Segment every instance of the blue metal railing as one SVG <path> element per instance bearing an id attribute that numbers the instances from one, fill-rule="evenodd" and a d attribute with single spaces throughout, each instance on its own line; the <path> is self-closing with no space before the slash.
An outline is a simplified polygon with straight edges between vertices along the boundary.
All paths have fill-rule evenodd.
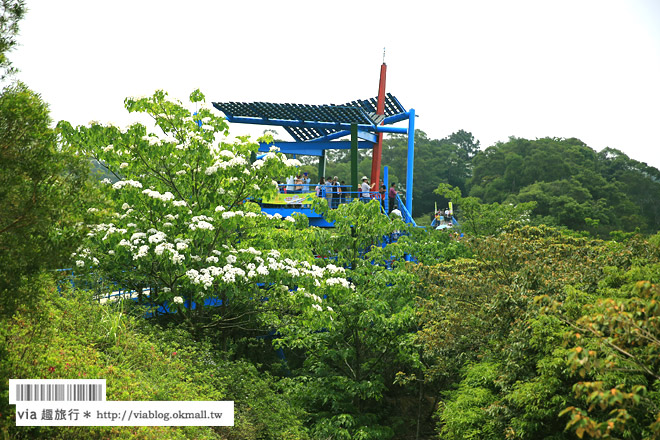
<path id="1" fill-rule="evenodd" d="M 362 191 L 353 192 L 351 185 L 339 185 L 340 193 L 331 192 L 334 187 L 330 185 L 308 184 L 279 184 L 280 193 L 294 196 L 296 195 L 306 196 L 313 194 L 321 198 L 327 199 L 330 209 L 336 209 L 339 205 L 350 203 L 355 199 L 365 202 L 375 199 L 381 201 L 381 211 L 385 214 L 391 213 L 390 204 L 393 202 L 387 194 L 383 195 L 377 191 L 368 191 L 368 197 L 363 197 L 366 193 Z M 401 198 L 397 193 L 394 207 L 400 211 L 403 221 L 417 227 L 417 225 Z M 308 205 L 309 199 L 302 198 L 297 200 L 293 197 L 290 204 L 302 207 L 302 205 Z M 279 205 L 285 207 L 290 206 L 286 204 Z M 267 200 L 261 203 L 268 204 Z"/>
<path id="2" fill-rule="evenodd" d="M 397 207 L 400 212 L 401 212 L 404 222 L 411 224 L 415 227 L 417 227 L 417 225 L 413 218 L 411 214 L 406 207 L 399 195 L 399 194 L 396 195 Z"/>

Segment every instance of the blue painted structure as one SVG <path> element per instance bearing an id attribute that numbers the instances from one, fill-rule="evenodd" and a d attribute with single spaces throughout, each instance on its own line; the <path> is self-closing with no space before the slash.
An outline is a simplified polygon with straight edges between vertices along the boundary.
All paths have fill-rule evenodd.
<path id="1" fill-rule="evenodd" d="M 282 153 L 296 155 L 308 155 L 324 157 L 327 149 L 351 149 L 351 142 L 338 140 L 350 135 L 350 127 L 357 124 L 359 141 L 358 148 L 373 148 L 377 140 L 377 133 L 396 133 L 408 135 L 408 147 L 406 189 L 406 205 L 398 201 L 398 207 L 405 221 L 414 223 L 410 214 L 412 210 L 412 200 L 414 153 L 414 127 L 415 109 L 406 110 L 394 96 L 388 93 L 385 98 L 385 106 L 384 115 L 377 114 L 377 98 L 355 101 L 342 105 L 316 105 L 282 104 L 259 102 L 248 103 L 236 102 L 213 102 L 213 106 L 224 113 L 228 122 L 260 125 L 281 126 L 294 138 L 294 142 L 274 142 Z M 332 226 L 320 215 L 315 213 L 306 205 L 287 208 L 280 206 L 262 206 L 262 210 L 272 215 L 278 213 L 284 217 L 298 211 L 304 213 L 310 220 L 310 224 L 317 226 Z M 259 152 L 268 152 L 273 144 L 260 144 Z M 389 125 L 408 120 L 408 127 L 393 127 Z M 387 191 L 389 187 L 384 179 Z"/>

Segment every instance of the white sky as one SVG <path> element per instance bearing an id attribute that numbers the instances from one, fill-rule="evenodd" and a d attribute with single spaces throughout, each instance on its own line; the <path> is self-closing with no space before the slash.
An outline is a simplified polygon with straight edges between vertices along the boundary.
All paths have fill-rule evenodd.
<path id="1" fill-rule="evenodd" d="M 442 138 L 460 129 L 472 132 L 484 148 L 508 137 L 577 137 L 598 151 L 607 146 L 619 149 L 632 158 L 660 168 L 660 0 L 560 0 L 344 1 L 276 1 L 84 0 L 27 0 L 28 15 L 21 24 L 20 47 L 10 55 L 22 79 L 50 104 L 53 118 L 83 125 L 92 120 L 124 125 L 133 120 L 123 108 L 124 96 L 147 95 L 160 87 L 176 98 L 186 98 L 191 91 L 199 87 L 210 101 L 257 101 L 314 104 L 342 103 L 376 96 L 383 47 L 387 47 L 387 88 L 407 108 L 416 108 L 416 126 L 433 138 Z M 231 134 L 259 133 L 265 128 L 238 124 L 231 126 Z"/>

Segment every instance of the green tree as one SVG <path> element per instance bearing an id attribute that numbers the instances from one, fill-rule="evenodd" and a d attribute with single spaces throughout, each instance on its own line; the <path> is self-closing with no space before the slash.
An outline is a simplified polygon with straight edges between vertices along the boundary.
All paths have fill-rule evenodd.
<path id="1" fill-rule="evenodd" d="M 2 89 L 0 99 L 0 202 L 0 308 L 10 312 L 17 302 L 30 300 L 25 297 L 19 297 L 13 292 L 23 277 L 29 277 L 44 269 L 64 268 L 83 231 L 80 226 L 87 216 L 85 209 L 89 197 L 88 164 L 86 160 L 59 146 L 51 124 L 47 106 L 38 95 L 20 83 Z"/>
<path id="2" fill-rule="evenodd" d="M 277 326 L 282 336 L 277 342 L 291 350 L 291 357 L 301 359 L 299 364 L 290 363 L 298 386 L 297 392 L 311 417 L 311 431 L 316 438 L 377 439 L 412 437 L 419 438 L 429 425 L 432 406 L 425 397 L 430 395 L 420 373 L 425 367 L 420 358 L 421 347 L 415 340 L 417 325 L 414 292 L 408 287 L 413 283 L 412 264 L 405 261 L 405 255 L 423 249 L 424 259 L 449 259 L 458 251 L 453 248 L 445 253 L 440 249 L 443 245 L 421 244 L 417 242 L 438 239 L 437 231 L 411 230 L 399 219 L 392 220 L 382 213 L 378 202 L 363 203 L 356 201 L 325 213 L 328 219 L 336 222 L 333 230 L 312 230 L 313 245 L 321 258 L 336 259 L 336 264 L 347 268 L 346 275 L 350 280 L 352 289 L 327 294 L 324 304 L 332 308 L 333 326 L 330 331 L 310 332 L 308 338 L 301 340 L 291 336 L 302 333 L 300 329 Z M 410 236 L 391 243 L 391 238 L 404 232 Z"/>
<path id="3" fill-rule="evenodd" d="M 440 195 L 433 195 L 433 190 L 441 183 L 446 183 L 459 188 L 467 194 L 467 183 L 471 175 L 471 160 L 479 146 L 479 141 L 475 141 L 471 133 L 460 130 L 443 139 L 430 139 L 422 130 L 415 130 L 415 157 L 413 199 L 413 216 L 418 217 L 432 212 L 436 202 L 443 206 L 448 201 Z M 383 164 L 387 164 L 398 179 L 405 179 L 407 163 L 407 137 L 395 135 L 385 139 L 383 147 Z M 405 184 L 404 180 L 399 181 Z"/>
<path id="4" fill-rule="evenodd" d="M 570 367 L 569 348 L 561 344 L 572 329 L 566 322 L 579 319 L 586 304 L 592 301 L 608 266 L 631 267 L 640 251 L 628 246 L 572 237 L 556 229 L 509 224 L 496 236 L 468 238 L 465 243 L 473 253 L 473 258 L 455 260 L 435 266 L 419 266 L 414 269 L 419 281 L 414 286 L 420 299 L 421 329 L 419 335 L 429 367 L 425 378 L 440 387 L 439 430 L 443 438 L 460 438 L 470 433 L 475 438 L 499 439 L 504 438 L 571 438 L 572 433 L 563 433 L 567 421 L 558 417 L 565 407 L 577 406 L 579 398 L 572 393 L 573 384 L 580 378 L 578 372 Z M 535 298 L 546 297 L 563 303 L 565 316 L 548 316 Z"/>
<path id="5" fill-rule="evenodd" d="M 612 230 L 633 231 L 637 228 L 649 232 L 654 232 L 660 227 L 658 211 L 660 196 L 660 171 L 646 165 L 630 159 L 619 151 L 609 148 L 598 153 L 577 139 L 542 138 L 534 141 L 512 137 L 508 142 L 494 145 L 479 153 L 473 159 L 473 174 L 469 184 L 471 196 L 478 197 L 486 203 L 521 202 L 536 201 L 537 205 L 532 214 L 534 223 L 545 223 L 568 227 L 575 230 L 587 229 L 601 237 L 607 237 Z M 599 221 L 587 224 L 586 218 Z"/>
<path id="6" fill-rule="evenodd" d="M 2 81 L 8 76 L 12 74 L 16 71 L 12 66 L 6 54 L 14 49 L 18 43 L 15 37 L 18 33 L 19 28 L 18 23 L 25 16 L 26 9 L 24 0 L 0 0 L 0 81 Z"/>
<path id="7" fill-rule="evenodd" d="M 570 320 L 564 315 L 565 305 L 559 302 L 549 302 L 552 313 L 564 320 L 572 329 L 567 338 L 571 346 L 567 358 L 571 367 L 579 376 L 572 389 L 579 401 L 565 409 L 562 413 L 571 416 L 566 426 L 581 438 L 586 435 L 593 438 L 615 438 L 620 434 L 642 438 L 660 438 L 660 401 L 658 390 L 660 379 L 660 328 L 658 324 L 660 293 L 657 283 L 660 279 L 658 268 L 658 247 L 644 244 L 642 248 L 646 255 L 627 270 L 617 267 L 608 267 L 607 276 L 599 285 L 602 296 L 585 307 L 583 316 Z"/>
<path id="8" fill-rule="evenodd" d="M 528 221 L 530 213 L 534 209 L 536 202 L 531 202 L 515 204 L 511 203 L 500 204 L 495 202 L 488 204 L 482 204 L 478 198 L 474 197 L 462 197 L 459 188 L 453 188 L 447 184 L 440 184 L 434 192 L 441 195 L 453 203 L 454 208 L 458 211 L 457 216 L 462 229 L 469 234 L 480 235 L 493 235 L 498 233 L 505 225 L 511 221 Z"/>
<path id="9" fill-rule="evenodd" d="M 67 143 L 106 166 L 119 180 L 114 183 L 106 181 L 104 191 L 111 204 L 96 207 L 104 221 L 95 226 L 86 240 L 74 254 L 78 270 L 93 273 L 95 278 L 116 282 L 123 288 L 137 291 L 140 302 L 155 306 L 166 305 L 177 314 L 166 313 L 166 319 L 180 321 L 199 336 L 211 331 L 225 350 L 230 340 L 296 322 L 304 322 L 308 331 L 331 326 L 330 314 L 315 300 L 325 293 L 346 289 L 343 268 L 315 260 L 312 249 L 299 242 L 306 219 L 263 215 L 256 201 L 277 191 L 274 177 L 292 174 L 300 163 L 274 151 L 253 162 L 249 159 L 259 146 L 241 139 L 231 144 L 217 142 L 216 135 L 226 133 L 227 123 L 203 104 L 204 96 L 197 90 L 190 95 L 191 102 L 202 104 L 196 115 L 179 102 L 168 98 L 166 93 L 158 91 L 151 97 L 125 100 L 127 110 L 147 113 L 155 120 L 155 133 L 136 123 L 124 131 L 111 126 L 72 127 L 67 123 L 59 123 L 59 129 Z M 344 284 L 328 284 L 327 279 L 342 279 Z M 184 306 L 194 302 L 195 308 Z"/>

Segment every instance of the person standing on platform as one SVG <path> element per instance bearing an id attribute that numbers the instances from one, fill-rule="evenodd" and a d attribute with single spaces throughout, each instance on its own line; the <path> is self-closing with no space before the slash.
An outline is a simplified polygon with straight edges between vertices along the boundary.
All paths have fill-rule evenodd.
<path id="1" fill-rule="evenodd" d="M 303 180 L 301 175 L 299 173 L 296 177 L 295 175 L 294 184 L 295 184 L 294 188 L 294 192 L 297 193 L 302 193 L 303 189 Z"/>
<path id="2" fill-rule="evenodd" d="M 319 183 L 316 187 L 316 196 L 322 198 L 326 197 L 325 196 L 325 180 L 322 176 Z"/>
<path id="3" fill-rule="evenodd" d="M 396 198 L 397 196 L 397 192 L 395 187 L 395 183 L 392 183 L 390 188 L 389 191 L 388 198 L 389 196 L 389 211 L 391 214 L 392 210 L 397 209 L 397 202 Z"/>
<path id="4" fill-rule="evenodd" d="M 361 192 L 361 201 L 366 203 L 370 201 L 370 190 L 371 188 L 368 182 L 368 178 L 365 176 L 362 177 Z"/>
<path id="5" fill-rule="evenodd" d="M 336 209 L 338 206 L 340 202 L 341 192 L 340 184 L 337 176 L 334 176 L 332 183 L 332 209 Z"/>
<path id="6" fill-rule="evenodd" d="M 303 192 L 309 192 L 311 191 L 311 187 L 310 186 L 311 180 L 307 172 L 303 173 L 303 184 L 304 184 L 303 188 Z"/>
<path id="7" fill-rule="evenodd" d="M 328 176 L 325 180 L 326 184 L 325 185 L 325 196 L 328 203 L 328 207 L 331 208 L 332 206 L 332 196 L 333 184 L 332 177 Z"/>

